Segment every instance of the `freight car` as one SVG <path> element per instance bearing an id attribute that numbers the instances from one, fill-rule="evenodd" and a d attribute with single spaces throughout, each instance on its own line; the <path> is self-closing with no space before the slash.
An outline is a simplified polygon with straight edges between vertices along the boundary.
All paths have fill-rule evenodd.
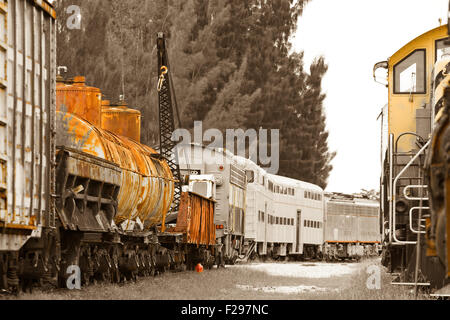
<path id="1" fill-rule="evenodd" d="M 448 216 L 450 211 L 444 205 L 444 191 L 448 193 L 448 177 L 444 171 L 445 151 L 438 148 L 445 146 L 437 139 L 443 132 L 447 107 L 444 93 L 449 84 L 448 72 L 450 63 L 448 33 L 448 26 L 440 26 L 421 35 L 405 45 L 387 60 L 376 64 L 374 68 L 374 78 L 379 68 L 388 69 L 388 105 L 382 111 L 383 130 L 382 155 L 383 170 L 381 180 L 381 225 L 383 232 L 383 264 L 393 273 L 398 273 L 397 283 L 417 287 L 419 285 L 434 288 L 441 288 L 447 284 L 449 275 L 448 245 Z M 428 152 L 428 171 L 423 170 Z M 436 132 L 434 139 L 430 140 L 430 135 L 435 128 Z M 445 136 L 440 137 L 445 140 Z"/>
<path id="2" fill-rule="evenodd" d="M 323 254 L 326 261 L 334 261 L 339 260 L 354 259 L 358 260 L 363 257 L 372 256 L 377 255 L 381 237 L 379 221 L 379 204 L 373 200 L 359 199 L 352 196 L 347 196 L 327 195 L 326 200 L 326 215 Z"/>
<path id="3" fill-rule="evenodd" d="M 84 77 L 76 77 L 72 80 L 65 81 L 59 76 L 56 91 L 56 133 L 57 154 L 56 159 L 56 195 L 55 204 L 62 230 L 67 231 L 62 234 L 68 237 L 64 242 L 69 248 L 62 247 L 62 252 L 68 252 L 68 256 L 61 256 L 63 270 L 72 265 L 79 265 L 86 280 L 100 272 L 103 277 L 121 273 L 135 276 L 141 266 L 148 264 L 155 249 L 152 244 L 158 245 L 150 230 L 163 223 L 172 201 L 174 185 L 172 173 L 167 165 L 153 149 L 139 143 L 139 137 L 129 133 L 126 128 L 140 127 L 140 114 L 135 110 L 128 109 L 122 102 L 119 106 L 109 106 L 102 102 L 100 89 L 86 86 Z M 115 119 L 110 117 L 111 112 L 118 108 L 121 112 Z M 102 129 L 107 125 L 112 129 L 122 131 L 116 133 Z M 120 260 L 117 265 L 107 262 Z M 104 265 L 94 262 L 103 261 Z M 120 243 L 127 243 L 122 248 Z"/>
<path id="4" fill-rule="evenodd" d="M 247 178 L 245 171 L 240 168 L 237 164 L 232 153 L 223 149 L 213 149 L 197 144 L 179 144 L 177 148 L 180 170 L 184 180 L 190 180 L 186 177 L 192 176 L 205 175 L 212 175 L 215 182 L 215 192 L 214 190 L 216 204 L 215 219 L 215 223 L 217 227 L 216 234 L 217 241 L 219 245 L 223 245 L 223 253 L 225 261 L 228 263 L 234 264 L 243 252 L 244 248 L 246 205 Z"/>
<path id="5" fill-rule="evenodd" d="M 19 286 L 19 251 L 31 239 L 41 239 L 47 242 L 53 241 L 53 231 L 56 226 L 56 220 L 52 197 L 55 192 L 55 170 L 52 164 L 55 158 L 55 89 L 56 67 L 56 36 L 55 11 L 47 1 L 0 0 L 0 162 L 1 166 L 0 175 L 0 290 Z M 26 258 L 32 260 L 32 265 L 40 264 L 51 265 L 50 254 L 41 247 L 27 246 L 24 252 Z"/>
<path id="6" fill-rule="evenodd" d="M 17 292 L 21 285 L 31 287 L 35 283 L 65 287 L 73 269 L 85 284 L 97 280 L 120 281 L 134 279 L 139 275 L 155 274 L 169 268 L 182 270 L 199 262 L 211 267 L 214 261 L 215 233 L 213 200 L 188 191 L 182 194 L 183 206 L 180 210 L 176 228 L 165 231 L 165 219 L 173 201 L 176 181 L 166 160 L 154 150 L 140 142 L 140 112 L 130 108 L 121 100 L 116 106 L 102 100 L 101 89 L 87 86 L 83 77 L 65 79 L 57 75 L 56 60 L 55 11 L 47 1 L 15 0 L 2 1 L 0 7 L 0 161 L 2 167 L 0 178 L 0 291 Z M 186 227 L 186 217 L 195 223 L 195 228 Z"/>

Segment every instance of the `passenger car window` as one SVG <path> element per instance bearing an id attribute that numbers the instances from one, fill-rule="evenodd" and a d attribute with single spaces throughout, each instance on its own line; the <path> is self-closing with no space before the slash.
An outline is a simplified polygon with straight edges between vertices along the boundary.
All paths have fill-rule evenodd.
<path id="1" fill-rule="evenodd" d="M 424 93 L 426 93 L 426 60 L 425 62 L 426 54 L 426 49 L 418 49 L 413 52 L 404 59 L 394 66 L 394 93 L 397 94 Z"/>

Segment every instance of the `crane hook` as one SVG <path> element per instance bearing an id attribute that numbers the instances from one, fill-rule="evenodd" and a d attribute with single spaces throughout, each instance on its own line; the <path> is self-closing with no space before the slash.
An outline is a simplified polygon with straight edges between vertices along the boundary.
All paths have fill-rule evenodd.
<path id="1" fill-rule="evenodd" d="M 168 68 L 166 66 L 162 66 L 161 69 L 161 74 L 159 80 L 157 89 L 159 93 L 161 91 L 163 84 L 165 80 L 165 76 L 168 72 Z"/>

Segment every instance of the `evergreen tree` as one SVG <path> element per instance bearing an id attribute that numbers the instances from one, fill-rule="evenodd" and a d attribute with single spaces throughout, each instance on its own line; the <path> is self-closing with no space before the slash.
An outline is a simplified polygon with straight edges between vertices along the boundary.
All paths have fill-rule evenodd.
<path id="1" fill-rule="evenodd" d="M 129 1 L 109 0 L 57 0 L 58 26 L 58 64 L 68 66 L 70 76 L 85 75 L 89 84 L 101 88 L 107 99 L 116 102 L 123 93 L 130 107 L 139 109 L 143 114 L 142 131 L 142 142 L 151 145 L 157 145 L 159 136 L 158 132 L 156 38 L 158 31 L 166 34 L 170 63 L 170 70 L 178 103 L 183 127 L 192 129 L 194 121 L 204 121 L 204 129 L 217 128 L 223 131 L 227 129 L 280 129 L 280 169 L 279 174 L 314 183 L 325 188 L 334 155 L 328 151 L 327 139 L 321 82 L 327 68 L 323 58 L 317 59 L 311 66 L 308 73 L 304 70 L 302 53 L 291 53 L 290 38 L 296 30 L 297 24 L 307 0 L 188 0 L 184 1 L 164 0 Z M 65 11 L 68 5 L 78 5 L 82 10 L 82 30 L 71 30 L 65 25 L 68 15 Z"/>

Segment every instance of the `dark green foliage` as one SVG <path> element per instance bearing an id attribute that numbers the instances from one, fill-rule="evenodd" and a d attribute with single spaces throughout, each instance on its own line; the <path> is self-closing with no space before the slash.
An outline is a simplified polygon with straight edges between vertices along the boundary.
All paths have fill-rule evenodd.
<path id="1" fill-rule="evenodd" d="M 158 144 L 157 99 L 157 69 L 155 46 L 157 32 L 166 32 L 171 64 L 170 68 L 178 101 L 183 128 L 192 129 L 194 121 L 204 121 L 203 129 L 216 128 L 222 131 L 229 129 L 280 129 L 280 174 L 325 186 L 331 169 L 330 163 L 334 155 L 328 152 L 327 138 L 321 81 L 328 68 L 322 58 L 317 59 L 310 68 L 309 74 L 303 68 L 303 54 L 291 53 L 290 38 L 296 30 L 298 20 L 307 0 L 188 0 L 184 1 L 166 0 L 82 0 L 56 0 L 60 26 L 58 36 L 58 64 L 69 67 L 69 76 L 85 75 L 90 85 L 100 87 L 108 100 L 117 101 L 122 93 L 131 107 L 139 109 L 143 115 L 142 142 L 151 145 Z M 79 5 L 82 9 L 82 30 L 69 30 L 65 25 L 68 16 L 65 12 L 68 5 Z"/>

